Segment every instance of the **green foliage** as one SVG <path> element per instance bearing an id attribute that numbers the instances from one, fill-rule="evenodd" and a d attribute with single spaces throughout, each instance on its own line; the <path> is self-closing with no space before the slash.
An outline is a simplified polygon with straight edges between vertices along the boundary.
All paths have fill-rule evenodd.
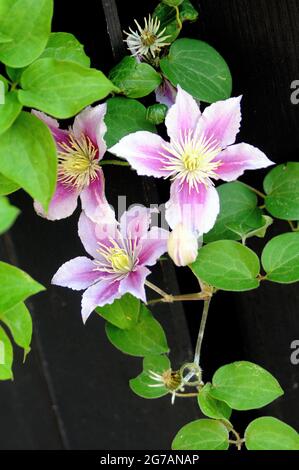
<path id="1" fill-rule="evenodd" d="M 6 197 L 0 196 L 0 235 L 1 235 L 8 230 L 12 226 L 20 212 L 19 209 L 11 205 Z"/>
<path id="2" fill-rule="evenodd" d="M 110 98 L 107 102 L 107 113 L 105 118 L 105 122 L 107 126 L 107 132 L 105 136 L 105 140 L 109 148 L 116 144 L 123 137 L 131 133 L 143 130 L 151 132 L 155 132 L 155 127 L 146 118 L 146 108 L 138 101 L 131 99 L 118 97 L 114 98 Z"/>
<path id="3" fill-rule="evenodd" d="M 161 83 L 162 79 L 158 72 L 156 72 L 154 68 L 148 64 L 144 63 L 139 63 L 133 56 L 128 56 L 123 58 L 121 62 L 112 69 L 109 75 L 110 80 L 114 83 L 115 86 L 119 88 L 120 92 L 130 98 L 140 98 L 146 96 L 156 89 Z"/>
<path id="4" fill-rule="evenodd" d="M 130 355 L 143 357 L 151 355 L 157 355 L 165 353 L 169 351 L 165 334 L 160 324 L 154 318 L 149 310 L 142 304 L 137 324 L 128 330 L 121 329 L 109 323 L 106 324 L 106 329 L 107 337 L 114 346 L 123 352 Z"/>
<path id="5" fill-rule="evenodd" d="M 220 100 L 226 99 L 230 97 L 232 88 L 232 78 L 228 67 L 226 63 L 219 53 L 205 42 L 193 39 L 187 39 L 183 38 L 174 42 L 170 48 L 169 55 L 161 60 L 160 64 L 162 71 L 167 78 L 176 86 L 180 84 L 183 89 L 193 95 L 196 99 L 210 103 Z"/>
<path id="6" fill-rule="evenodd" d="M 292 162 L 274 167 L 267 175 L 264 181 L 264 189 L 266 193 L 265 205 L 270 214 L 276 218 L 284 220 L 299 220 L 299 163 L 293 162 Z"/>
<path id="7" fill-rule="evenodd" d="M 224 424 L 219 421 L 208 419 L 201 419 L 189 423 L 179 430 L 172 443 L 172 450 L 227 450 L 229 446 L 229 433 Z"/>
<path id="8" fill-rule="evenodd" d="M 263 407 L 270 403 L 282 395 L 283 391 L 275 378 L 267 371 L 258 365 L 245 361 L 241 361 L 223 366 L 216 371 L 213 377 L 210 393 L 215 399 L 223 401 L 229 405 L 232 409 L 241 410 L 249 410 Z"/>
<path id="9" fill-rule="evenodd" d="M 51 33 L 47 44 L 45 49 L 40 58 L 51 58 L 63 61 L 67 61 L 74 62 L 85 67 L 90 67 L 90 58 L 86 54 L 84 50 L 84 46 L 79 42 L 75 36 L 70 33 L 60 32 L 54 32 L 56 33 Z"/>
<path id="10" fill-rule="evenodd" d="M 23 72 L 21 79 L 22 90 L 18 90 L 19 100 L 25 106 L 35 108 L 58 118 L 68 118 L 73 116 L 89 105 L 104 98 L 110 93 L 118 90 L 112 83 L 103 73 L 97 70 L 88 68 L 74 62 L 57 60 L 50 58 L 45 58 L 36 61 Z"/>
<path id="11" fill-rule="evenodd" d="M 200 389 L 198 396 L 198 404 L 202 413 L 206 416 L 210 418 L 216 419 L 229 420 L 232 411 L 230 407 L 223 401 L 218 400 L 213 397 L 210 393 L 211 388 L 211 384 L 207 383 L 204 387 Z"/>
<path id="12" fill-rule="evenodd" d="M 0 196 L 2 196 L 10 194 L 14 192 L 19 189 L 19 185 L 8 179 L 1 174 L 0 175 Z"/>
<path id="13" fill-rule="evenodd" d="M 281 421 L 273 417 L 260 417 L 249 424 L 245 432 L 245 445 L 248 450 L 299 450 L 299 435 L 293 428 Z"/>
<path id="14" fill-rule="evenodd" d="M 13 337 L 16 344 L 20 347 L 24 349 L 24 355 L 26 356 L 30 351 L 30 347 L 32 336 L 32 321 L 29 310 L 27 308 L 24 303 L 19 303 L 10 309 L 0 315 L 0 319 L 9 329 Z"/>
<path id="15" fill-rule="evenodd" d="M 12 367 L 13 357 L 13 351 L 11 343 L 9 338 L 2 327 L 0 325 L 0 380 L 6 380 L 13 379 Z"/>
<path id="16" fill-rule="evenodd" d="M 210 232 L 204 236 L 204 242 L 208 243 L 219 240 L 237 240 L 248 237 L 253 231 L 258 230 L 265 225 L 265 220 L 263 219 L 262 212 L 257 206 L 258 201 L 255 193 L 243 184 L 239 182 L 221 184 L 217 189 L 220 201 L 220 212 L 214 226 Z"/>
<path id="17" fill-rule="evenodd" d="M 25 300 L 29 297 L 44 290 L 43 286 L 31 278 L 28 274 L 21 270 L 4 262 L 0 262 L 0 317 L 9 310 Z"/>
<path id="18" fill-rule="evenodd" d="M 218 289 L 233 291 L 244 291 L 257 288 L 259 284 L 258 276 L 260 269 L 259 259 L 253 251 L 237 242 L 228 240 L 214 242 L 207 245 L 200 249 L 196 261 L 190 266 L 195 275 L 200 279 Z"/>
<path id="19" fill-rule="evenodd" d="M 0 136 L 0 172 L 6 177 L 16 183 L 47 208 L 54 192 L 56 183 L 57 165 L 56 146 L 52 136 L 48 128 L 43 122 L 33 115 L 26 112 L 22 112 L 11 127 L 5 133 Z"/>
<path id="20" fill-rule="evenodd" d="M 9 38 L 5 41 L 0 43 L 0 61 L 9 66 L 17 68 L 27 66 L 40 56 L 46 45 L 50 34 L 53 9 L 53 0 L 9 0 L 0 0 L 0 30 L 1 34 Z"/>
<path id="21" fill-rule="evenodd" d="M 0 105 L 0 135 L 10 128 L 13 123 L 17 118 L 22 110 L 22 104 L 18 101 L 17 92 L 11 91 L 5 95 L 5 103 L 2 105 Z"/>
<path id="22" fill-rule="evenodd" d="M 108 305 L 108 304 L 103 307 L 99 307 L 95 310 L 98 314 L 110 323 L 120 329 L 130 329 L 135 326 L 138 321 L 140 310 L 141 304 L 140 300 L 139 300 L 130 294 L 126 294 L 120 299 L 115 300 L 112 305 Z"/>
<path id="23" fill-rule="evenodd" d="M 180 26 L 178 21 L 177 21 L 175 8 L 164 3 L 159 3 L 155 9 L 153 15 L 154 18 L 158 18 L 161 24 L 160 28 L 161 32 L 165 27 L 164 35 L 168 36 L 167 42 L 171 43 L 177 38 L 180 33 Z M 184 0 L 180 2 L 179 9 L 180 21 L 182 24 L 186 21 L 196 21 L 198 17 L 198 13 L 189 0 Z M 168 0 L 168 2 L 177 2 L 181 0 Z"/>
<path id="24" fill-rule="evenodd" d="M 135 378 L 129 381 L 130 387 L 134 393 L 143 398 L 149 399 L 153 399 L 162 397 L 169 393 L 169 391 L 162 383 L 159 387 L 159 382 L 152 378 L 151 373 L 159 374 L 160 375 L 170 370 L 171 368 L 170 362 L 167 356 L 163 355 L 157 355 L 153 356 L 146 356 L 143 361 L 143 372 Z"/>
<path id="25" fill-rule="evenodd" d="M 269 241 L 265 247 L 262 254 L 262 264 L 267 274 L 266 279 L 279 283 L 286 283 L 286 284 L 299 281 L 299 233 L 287 233 L 278 236 Z"/>

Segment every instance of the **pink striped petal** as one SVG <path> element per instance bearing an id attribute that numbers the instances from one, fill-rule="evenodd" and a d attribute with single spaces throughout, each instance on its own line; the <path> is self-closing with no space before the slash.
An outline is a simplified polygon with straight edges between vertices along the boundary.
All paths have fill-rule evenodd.
<path id="1" fill-rule="evenodd" d="M 174 106 L 176 98 L 177 92 L 177 88 L 172 85 L 170 81 L 165 78 L 164 79 L 161 85 L 157 88 L 155 92 L 156 96 L 156 100 L 158 103 L 165 104 L 169 109 L 173 104 Z"/>
<path id="2" fill-rule="evenodd" d="M 87 253 L 91 255 L 94 258 L 98 259 L 99 255 L 98 251 L 101 244 L 110 247 L 111 245 L 110 238 L 117 239 L 119 235 L 118 233 L 116 221 L 114 221 L 111 223 L 97 224 L 92 221 L 84 212 L 82 212 L 79 219 L 78 228 L 78 233 L 82 243 Z"/>
<path id="3" fill-rule="evenodd" d="M 44 210 L 42 206 L 39 202 L 35 201 L 34 206 L 36 213 L 40 216 L 52 221 L 56 220 L 60 220 L 68 217 L 73 214 L 77 206 L 78 200 L 79 192 L 76 188 L 69 186 L 65 186 L 60 182 L 58 181 L 55 193 L 50 203 L 49 208 L 47 214 Z"/>
<path id="4" fill-rule="evenodd" d="M 203 113 L 198 125 L 197 131 L 199 134 L 204 133 L 205 138 L 215 140 L 223 148 L 234 143 L 240 128 L 241 118 L 241 111 L 240 104 L 242 97 L 231 98 L 223 101 L 219 101 L 207 107 Z"/>
<path id="5" fill-rule="evenodd" d="M 137 172 L 140 175 L 159 177 L 166 177 L 170 172 L 164 169 L 164 159 L 161 154 L 166 153 L 165 148 L 166 143 L 159 135 L 145 131 L 138 131 L 140 132 L 133 133 L 121 139 L 119 143 L 113 146 L 109 151 L 119 157 L 127 159 L 130 164 Z"/>
<path id="6" fill-rule="evenodd" d="M 81 193 L 81 198 L 82 208 L 88 217 L 95 222 L 104 223 L 109 223 L 115 219 L 115 215 L 114 211 L 108 203 L 105 194 L 105 181 L 102 169 L 99 169 L 97 176 Z"/>
<path id="7" fill-rule="evenodd" d="M 102 159 L 107 150 L 106 143 L 104 139 L 107 129 L 104 119 L 106 114 L 107 108 L 107 104 L 101 104 L 95 107 L 88 107 L 84 110 L 75 118 L 73 126 L 73 131 L 76 137 L 80 138 L 82 134 L 86 136 L 90 139 L 94 146 L 99 149 L 99 159 Z"/>
<path id="8" fill-rule="evenodd" d="M 151 213 L 154 211 L 141 205 L 136 205 L 132 207 L 121 216 L 120 223 L 120 231 L 125 238 L 142 238 L 146 236 L 151 222 Z"/>
<path id="9" fill-rule="evenodd" d="M 220 153 L 216 159 L 221 161 L 222 163 L 216 171 L 217 175 L 224 181 L 234 181 L 243 174 L 245 170 L 251 170 L 265 168 L 274 164 L 268 159 L 264 153 L 257 148 L 248 144 L 240 143 L 229 147 Z"/>
<path id="10" fill-rule="evenodd" d="M 50 130 L 57 144 L 64 142 L 67 143 L 68 141 L 69 136 L 69 132 L 65 130 L 59 128 L 59 124 L 58 121 L 42 112 L 34 110 L 32 110 L 32 114 L 33 114 L 38 118 L 45 123 Z"/>
<path id="11" fill-rule="evenodd" d="M 84 324 L 90 315 L 95 309 L 96 307 L 100 307 L 109 304 L 113 304 L 114 300 L 119 298 L 123 295 L 119 291 L 119 282 L 117 281 L 112 282 L 109 280 L 101 280 L 86 290 L 82 297 L 82 317 Z"/>
<path id="12" fill-rule="evenodd" d="M 142 240 L 141 243 L 142 248 L 141 249 L 138 257 L 139 259 L 139 264 L 142 265 L 152 266 L 156 264 L 157 260 L 167 251 L 167 241 L 169 236 L 169 232 L 163 229 L 157 227 L 153 227 L 148 234 L 148 238 Z"/>
<path id="13" fill-rule="evenodd" d="M 208 232 L 214 226 L 219 210 L 219 196 L 214 186 L 210 186 L 206 187 L 204 184 L 198 185 L 198 192 L 195 188 L 191 189 L 187 183 L 181 183 L 177 180 L 171 184 L 171 193 L 169 202 L 166 205 L 166 219 L 171 228 L 174 229 L 177 224 L 181 223 L 198 236 Z"/>
<path id="14" fill-rule="evenodd" d="M 142 266 L 138 266 L 136 270 L 129 273 L 127 277 L 120 281 L 120 286 L 119 290 L 122 295 L 126 293 L 130 293 L 144 302 L 146 302 L 146 295 L 144 286 L 146 277 L 151 273 L 147 268 Z"/>
<path id="15" fill-rule="evenodd" d="M 95 263 L 91 260 L 85 257 L 78 257 L 71 260 L 62 265 L 54 276 L 52 280 L 52 284 L 73 289 L 74 290 L 83 290 L 94 284 L 95 282 L 99 280 L 100 275 L 98 271 L 95 271 Z"/>
<path id="16" fill-rule="evenodd" d="M 196 101 L 190 94 L 186 92 L 178 85 L 178 90 L 175 103 L 169 110 L 167 114 L 165 122 L 167 129 L 168 134 L 170 138 L 176 140 L 180 140 L 181 136 L 185 136 L 190 130 L 194 131 L 200 118 L 201 114 L 199 107 Z"/>

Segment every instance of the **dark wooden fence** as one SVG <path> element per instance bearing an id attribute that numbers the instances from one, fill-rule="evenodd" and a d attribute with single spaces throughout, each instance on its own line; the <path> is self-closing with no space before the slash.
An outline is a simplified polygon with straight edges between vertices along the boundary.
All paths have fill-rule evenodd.
<path id="1" fill-rule="evenodd" d="M 103 320 L 94 315 L 84 328 L 80 318 L 80 295 L 65 289 L 54 288 L 49 285 L 50 277 L 63 262 L 83 252 L 76 232 L 78 213 L 70 219 L 55 223 L 45 221 L 35 216 L 30 199 L 23 193 L 13 196 L 13 202 L 23 210 L 12 232 L 1 241 L 1 257 L 23 268 L 48 287 L 48 291 L 29 302 L 34 322 L 34 338 L 32 352 L 23 366 L 20 352 L 16 354 L 13 383 L 0 382 L 0 449 L 168 449 L 175 433 L 182 425 L 200 415 L 195 402 L 182 400 L 171 406 L 168 398 L 152 401 L 143 400 L 133 395 L 128 386 L 128 380 L 139 372 L 141 361 L 121 354 L 112 347 L 105 337 Z M 298 159 L 299 135 L 299 106 L 290 104 L 291 82 L 299 77 L 299 2 L 295 0 L 193 0 L 200 11 L 200 22 L 186 28 L 184 33 L 210 42 L 227 60 L 234 76 L 234 95 L 244 93 L 242 139 L 260 147 L 277 163 Z M 229 361 L 247 359 L 263 365 L 277 377 L 285 390 L 285 396 L 264 410 L 263 414 L 273 414 L 299 429 L 298 391 L 299 367 L 290 363 L 290 343 L 299 337 L 299 286 L 275 286 L 265 283 L 259 290 L 243 294 L 218 294 L 214 300 L 208 323 L 203 352 L 204 375 L 209 380 L 215 368 Z M 95 65 L 106 72 L 122 56 L 121 27 L 127 27 L 134 17 L 141 18 L 154 8 L 156 1 L 144 1 L 84 0 L 83 5 L 76 2 L 55 0 L 54 31 L 71 31 L 83 42 Z M 155 307 L 155 312 L 167 331 L 173 357 L 177 364 L 190 359 L 200 319 L 201 303 L 189 303 L 184 308 L 180 305 Z M 139 179 L 134 172 L 105 168 L 109 201 L 116 203 L 117 194 L 127 194 L 128 203 L 139 202 L 147 204 L 166 200 L 168 189 L 151 179 Z M 155 268 L 154 277 L 170 291 L 178 291 L 177 278 L 184 293 L 196 288 L 186 269 L 175 272 L 170 264 Z M 240 431 L 258 413 L 244 413 L 234 418 Z M 263 175 L 250 173 L 245 180 L 257 186 L 261 184 Z M 251 245 L 259 251 L 263 242 L 254 240 Z M 270 230 L 273 236 L 283 228 L 283 224 Z"/>

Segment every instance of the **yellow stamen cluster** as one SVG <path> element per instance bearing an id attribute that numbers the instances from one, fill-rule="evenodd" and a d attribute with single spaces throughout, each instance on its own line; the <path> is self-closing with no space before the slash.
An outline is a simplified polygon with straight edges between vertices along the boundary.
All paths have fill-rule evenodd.
<path id="1" fill-rule="evenodd" d="M 79 138 L 77 138 L 72 134 L 70 134 L 69 141 L 60 144 L 61 149 L 58 153 L 58 180 L 62 182 L 67 186 L 72 186 L 82 190 L 91 183 L 97 176 L 99 169 L 97 158 L 98 151 L 87 136 L 83 135 Z"/>
<path id="2" fill-rule="evenodd" d="M 108 247 L 102 243 L 98 242 L 100 248 L 97 251 L 102 259 L 104 261 L 96 260 L 95 262 L 97 270 L 106 272 L 112 274 L 118 274 L 121 276 L 125 275 L 133 269 L 134 265 L 134 254 L 133 250 L 130 250 L 130 254 L 124 245 L 124 240 L 120 240 L 119 243 L 114 239 L 110 238 L 109 240 L 112 245 Z M 123 247 L 119 245 L 122 243 Z"/>

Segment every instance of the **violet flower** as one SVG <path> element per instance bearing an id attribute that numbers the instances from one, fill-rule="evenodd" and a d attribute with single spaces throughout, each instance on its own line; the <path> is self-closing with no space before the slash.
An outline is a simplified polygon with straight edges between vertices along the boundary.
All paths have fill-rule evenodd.
<path id="1" fill-rule="evenodd" d="M 86 251 L 93 259 L 85 257 L 78 257 L 62 265 L 52 279 L 52 284 L 77 290 L 86 290 L 82 298 L 82 316 L 84 323 L 97 306 L 103 306 L 111 303 L 125 294 L 129 293 L 145 302 L 146 301 L 145 282 L 150 270 L 145 266 L 153 266 L 161 255 L 167 251 L 167 244 L 168 232 L 158 227 L 153 227 L 149 230 L 151 218 L 151 210 L 139 206 L 135 206 L 121 216 L 119 227 L 117 222 L 108 224 L 96 224 L 82 212 L 79 221 L 79 235 Z"/>
<path id="2" fill-rule="evenodd" d="M 213 227 L 219 212 L 219 197 L 212 180 L 234 181 L 248 169 L 257 169 L 267 167 L 272 164 L 265 154 L 253 146 L 243 143 L 233 145 L 240 127 L 241 117 L 240 105 L 241 97 L 229 99 L 212 104 L 201 113 L 198 105 L 191 95 L 178 86 L 178 92 L 175 104 L 169 109 L 165 122 L 170 139 L 168 143 L 158 135 L 145 131 L 133 133 L 121 139 L 119 143 L 113 146 L 109 151 L 119 157 L 126 158 L 139 175 L 167 178 L 172 179 L 170 200 L 166 205 L 166 219 L 171 228 L 175 228 L 177 224 L 183 223 L 185 227 L 198 235 L 206 233 Z"/>
<path id="3" fill-rule="evenodd" d="M 93 221 L 114 219 L 114 212 L 110 207 L 105 196 L 105 182 L 103 172 L 99 164 L 107 149 L 104 137 L 107 130 L 104 120 L 106 112 L 106 104 L 101 104 L 95 107 L 89 107 L 84 110 L 75 118 L 73 127 L 68 130 L 61 130 L 56 120 L 38 111 L 32 112 L 48 126 L 56 142 L 58 154 L 58 178 L 56 191 L 50 203 L 47 214 L 38 202 L 34 203 L 35 210 L 40 215 L 50 220 L 59 220 L 69 216 L 75 211 L 80 195 L 82 208 Z"/>

